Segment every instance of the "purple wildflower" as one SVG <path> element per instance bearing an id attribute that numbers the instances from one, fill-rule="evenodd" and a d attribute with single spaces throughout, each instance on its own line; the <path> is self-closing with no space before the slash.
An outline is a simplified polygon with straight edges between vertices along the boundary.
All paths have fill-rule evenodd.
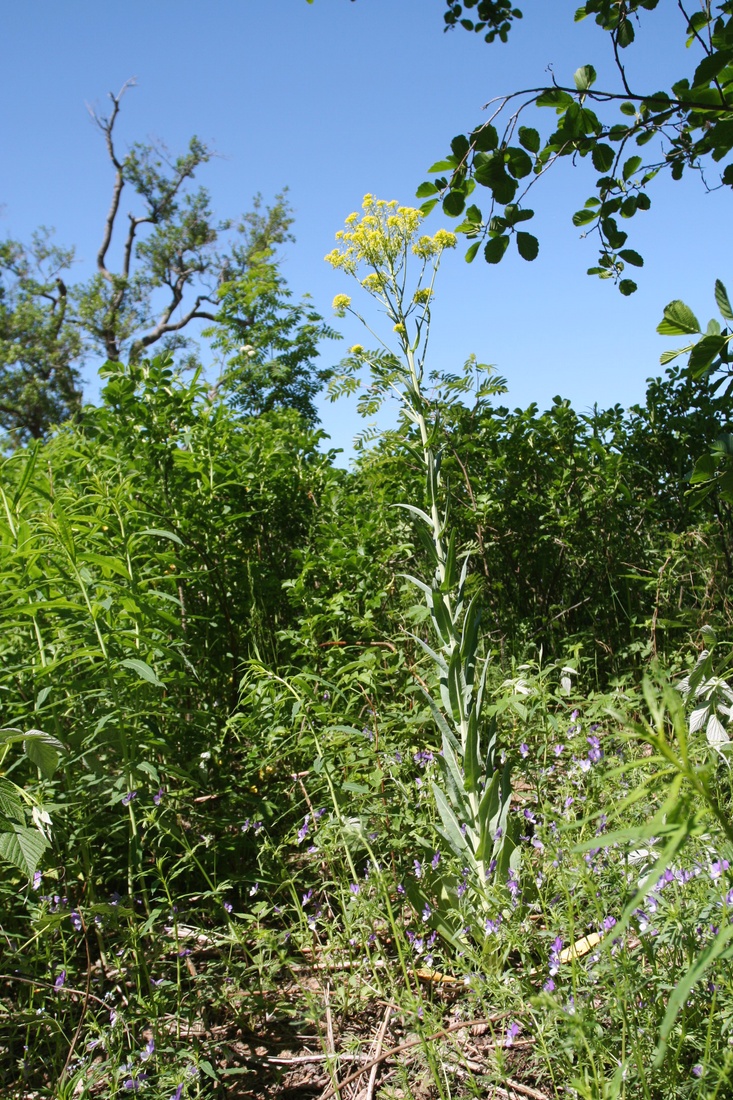
<path id="1" fill-rule="evenodd" d="M 514 1020 L 507 1030 L 505 1040 L 505 1047 L 512 1047 L 520 1031 L 520 1026 Z"/>
<path id="2" fill-rule="evenodd" d="M 355 896 L 360 893 L 360 887 L 358 883 L 350 883 L 350 892 Z"/>
<path id="3" fill-rule="evenodd" d="M 121 800 L 122 804 L 126 806 L 130 804 L 133 800 L 137 798 L 137 790 L 132 790 L 127 792 Z"/>
<path id="4" fill-rule="evenodd" d="M 555 988 L 555 983 L 552 977 L 551 977 L 546 980 L 543 986 L 543 990 L 549 993 L 554 992 Z"/>
<path id="5" fill-rule="evenodd" d="M 65 985 L 67 973 L 66 970 L 61 970 L 61 971 L 56 978 L 54 984 L 54 988 L 59 991 Z"/>
<path id="6" fill-rule="evenodd" d="M 521 743 L 519 749 L 520 755 L 525 759 L 529 754 L 529 746 L 525 743 Z"/>
<path id="7" fill-rule="evenodd" d="M 511 896 L 512 902 L 515 907 L 517 905 L 520 892 L 519 882 L 516 876 L 514 869 L 510 868 L 507 881 L 507 888 Z"/>
<path id="8" fill-rule="evenodd" d="M 440 854 L 437 850 L 433 856 L 431 861 L 431 865 L 434 870 L 438 867 L 440 860 Z"/>
<path id="9" fill-rule="evenodd" d="M 413 862 L 415 877 L 419 880 L 422 876 L 422 866 L 419 860 L 415 859 Z"/>
<path id="10" fill-rule="evenodd" d="M 123 1089 L 130 1091 L 138 1091 L 143 1087 L 144 1083 L 147 1078 L 147 1074 L 142 1073 L 137 1076 L 129 1078 L 123 1082 Z"/>
<path id="11" fill-rule="evenodd" d="M 157 792 L 153 797 L 153 801 L 155 805 L 159 805 L 163 799 L 165 792 L 164 788 L 160 787 Z"/>
<path id="12" fill-rule="evenodd" d="M 553 751 L 556 757 L 558 757 L 563 754 L 564 748 L 564 744 L 556 744 Z"/>
<path id="13" fill-rule="evenodd" d="M 549 961 L 549 973 L 552 978 L 559 972 L 561 959 L 560 954 L 563 944 L 562 938 L 558 936 L 555 939 L 550 950 Z"/>
<path id="14" fill-rule="evenodd" d="M 717 881 L 725 871 L 729 869 L 729 861 L 724 859 L 715 861 L 711 864 L 710 873 L 711 881 Z"/>
<path id="15" fill-rule="evenodd" d="M 77 931 L 81 931 L 83 926 L 82 921 L 80 914 L 76 911 L 72 911 L 70 914 L 70 920 L 74 929 Z"/>
<path id="16" fill-rule="evenodd" d="M 155 1043 L 153 1038 L 148 1040 L 148 1041 L 143 1051 L 141 1052 L 140 1057 L 142 1061 L 147 1061 L 153 1054 L 155 1050 Z"/>

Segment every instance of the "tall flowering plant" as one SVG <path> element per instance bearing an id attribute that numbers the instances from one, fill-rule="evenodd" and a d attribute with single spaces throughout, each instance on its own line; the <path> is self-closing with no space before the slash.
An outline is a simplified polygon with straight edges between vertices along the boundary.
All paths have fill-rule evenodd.
<path id="1" fill-rule="evenodd" d="M 325 260 L 355 278 L 386 314 L 392 329 L 391 342 L 379 339 L 380 349 L 369 353 L 357 344 L 331 388 L 334 393 L 357 389 L 359 372 L 367 366 L 371 379 L 360 410 L 372 413 L 390 392 L 398 397 L 403 415 L 420 436 L 417 448 L 427 478 L 424 507 L 409 502 L 402 505 L 418 520 L 434 569 L 429 580 L 406 576 L 423 593 L 432 625 L 432 643 L 414 638 L 435 666 L 439 687 L 434 693 L 423 687 L 442 741 L 438 777 L 432 784 L 442 837 L 462 863 L 464 879 L 454 887 L 459 897 L 470 883 L 474 905 L 484 914 L 497 908 L 488 895 L 488 883 L 506 885 L 513 875 L 519 856 L 510 812 L 510 764 L 499 761 L 495 725 L 482 719 L 489 656 L 480 657 L 481 615 L 476 599 L 465 600 L 468 555 L 460 555 L 450 521 L 450 496 L 442 481 L 438 402 L 426 393 L 426 363 L 434 285 L 444 250 L 455 247 L 456 236 L 442 228 L 432 236 L 421 234 L 421 211 L 365 196 L 362 216 L 355 212 L 347 218 L 345 228 L 336 234 L 337 246 Z M 478 401 L 502 388 L 487 377 L 474 384 L 475 360 L 469 360 L 464 377 L 438 376 L 445 394 L 475 387 Z M 341 317 L 349 311 L 370 328 L 345 293 L 334 298 L 334 308 Z M 458 901 L 447 886 L 445 902 Z"/>

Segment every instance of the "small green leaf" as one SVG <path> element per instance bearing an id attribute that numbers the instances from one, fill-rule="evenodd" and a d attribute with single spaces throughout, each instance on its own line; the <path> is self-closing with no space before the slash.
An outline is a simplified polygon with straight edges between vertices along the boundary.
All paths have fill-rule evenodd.
<path id="1" fill-rule="evenodd" d="M 628 296 L 634 293 L 638 288 L 636 283 L 630 279 L 622 279 L 619 284 L 619 290 L 623 296 Z"/>
<path id="2" fill-rule="evenodd" d="M 468 138 L 464 135 L 458 135 L 451 140 L 451 149 L 453 154 L 459 163 L 463 161 L 467 154 L 470 148 Z"/>
<path id="3" fill-rule="evenodd" d="M 180 546 L 184 545 L 180 537 L 173 532 L 167 530 L 154 528 L 145 528 L 139 533 L 142 535 L 150 535 L 166 539 L 172 541 Z"/>
<path id="4" fill-rule="evenodd" d="M 477 253 L 480 246 L 481 241 L 476 241 L 470 245 L 470 246 L 467 250 L 464 258 L 467 263 L 471 263 L 474 259 Z"/>
<path id="5" fill-rule="evenodd" d="M 499 263 L 503 257 L 509 244 L 509 236 L 503 235 L 494 238 L 488 241 L 484 249 L 484 253 L 486 262 L 493 264 Z"/>
<path id="6" fill-rule="evenodd" d="M 624 181 L 628 181 L 638 170 L 642 163 L 642 158 L 638 156 L 632 156 L 624 164 L 622 172 Z"/>
<path id="7" fill-rule="evenodd" d="M 690 308 L 680 300 L 674 300 L 665 307 L 663 313 L 663 319 L 657 327 L 656 331 L 662 335 L 681 335 L 696 334 L 701 331 L 699 322 Z"/>
<path id="8" fill-rule="evenodd" d="M 733 321 L 733 309 L 731 306 L 726 289 L 723 283 L 719 279 L 715 281 L 715 299 L 721 314 L 727 321 Z"/>
<path id="9" fill-rule="evenodd" d="M 634 26 L 629 18 L 626 18 L 619 24 L 617 33 L 618 43 L 621 48 L 626 48 L 634 41 L 635 35 Z"/>
<path id="10" fill-rule="evenodd" d="M 518 130 L 518 139 L 521 146 L 532 153 L 538 153 L 540 146 L 540 137 L 539 132 L 535 129 L 530 127 L 520 126 Z"/>
<path id="11" fill-rule="evenodd" d="M 631 249 L 623 249 L 618 253 L 621 259 L 635 267 L 643 267 L 644 263 L 643 257 L 638 253 Z"/>
<path id="12" fill-rule="evenodd" d="M 416 192 L 416 197 L 421 198 L 426 198 L 435 194 L 438 190 L 434 183 L 426 181 L 419 186 Z"/>
<path id="13" fill-rule="evenodd" d="M 584 209 L 574 213 L 572 220 L 574 226 L 581 227 L 595 221 L 597 216 L 597 212 L 589 209 Z"/>
<path id="14" fill-rule="evenodd" d="M 525 261 L 532 261 L 537 257 L 539 250 L 539 243 L 536 237 L 526 232 L 520 231 L 516 234 L 517 247 L 520 255 Z"/>
<path id="15" fill-rule="evenodd" d="M 520 179 L 526 177 L 532 170 L 532 161 L 528 154 L 523 149 L 515 147 L 510 147 L 505 152 L 505 158 L 510 173 L 516 179 Z"/>
<path id="16" fill-rule="evenodd" d="M 575 86 L 578 92 L 585 93 L 591 88 L 597 77 L 596 71 L 592 65 L 585 65 L 576 70 L 574 77 Z"/>
<path id="17" fill-rule="evenodd" d="M 615 157 L 615 153 L 611 146 L 604 143 L 600 143 L 595 145 L 591 153 L 591 159 L 593 164 L 597 171 L 604 173 L 608 172 L 614 163 Z"/>
<path id="18" fill-rule="evenodd" d="M 444 213 L 451 217 L 457 217 L 463 212 L 465 205 L 465 197 L 461 192 L 455 191 L 450 191 L 443 200 L 442 206 Z"/>
<path id="19" fill-rule="evenodd" d="M 636 107 L 633 103 L 629 102 L 625 102 L 620 105 L 620 110 L 624 115 L 629 116 L 635 116 L 637 111 Z"/>
<path id="20" fill-rule="evenodd" d="M 560 110 L 569 106 L 575 102 L 570 94 L 555 88 L 548 88 L 539 95 L 535 102 L 538 107 L 548 106 L 552 106 Z"/>
<path id="21" fill-rule="evenodd" d="M 457 166 L 456 158 L 450 157 L 452 158 L 439 161 L 433 164 L 428 170 L 429 174 L 442 173 L 440 172 L 448 171 L 452 172 Z"/>
<path id="22" fill-rule="evenodd" d="M 490 152 L 497 148 L 499 143 L 497 130 L 490 122 L 474 131 L 471 136 L 471 141 L 476 151 L 481 152 Z"/>

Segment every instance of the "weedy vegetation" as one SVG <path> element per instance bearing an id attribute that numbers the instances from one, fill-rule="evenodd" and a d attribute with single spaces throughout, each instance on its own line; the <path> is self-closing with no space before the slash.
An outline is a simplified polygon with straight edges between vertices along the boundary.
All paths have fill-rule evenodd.
<path id="1" fill-rule="evenodd" d="M 0 489 L 0 1090 L 7 1099 L 317 1097 L 321 1100 L 466 1100 L 477 1097 L 598 1100 L 724 1100 L 733 1092 L 733 802 L 730 719 L 733 706 L 733 438 L 730 412 L 732 307 L 723 282 L 713 283 L 719 319 L 703 327 L 683 301 L 669 303 L 657 331 L 687 343 L 662 355 L 665 375 L 649 380 L 645 403 L 580 414 L 559 396 L 546 411 L 505 407 L 506 381 L 473 357 L 453 373 L 433 367 L 428 340 L 442 257 L 457 235 L 422 224 L 436 203 L 491 264 L 501 260 L 513 235 L 525 260 L 538 254 L 517 182 L 577 153 L 608 173 L 575 222 L 600 233 L 599 275 L 633 291 L 622 270 L 643 263 L 613 219 L 647 209 L 646 187 L 661 166 L 618 161 L 627 143 L 667 135 L 671 176 L 730 148 L 730 3 L 689 21 L 695 42 L 709 30 L 709 49 L 692 86 L 675 85 L 675 98 L 594 91 L 593 66 L 577 70 L 575 88 L 535 89 L 523 106 L 506 97 L 491 122 L 454 141 L 419 210 L 367 195 L 326 258 L 345 281 L 333 311 L 362 319 L 366 334 L 334 370 L 316 365 L 320 341 L 337 335 L 306 301 L 294 304 L 275 256 L 293 221 L 284 196 L 235 222 L 215 223 L 206 192 L 188 186 L 211 152 L 197 141 L 174 162 L 139 144 L 121 161 L 113 138 L 122 92 L 99 123 L 116 175 L 108 244 L 122 194 L 137 196 L 123 270 L 108 270 L 103 247 L 96 278 L 74 291 L 60 279 L 72 256 L 39 237 L 30 251 L 8 240 L 0 250 L 0 391 L 4 436 Z M 333 398 L 354 393 L 364 418 L 393 403 L 395 428 L 363 431 L 350 470 L 340 469 L 317 422 L 315 397 L 326 383 Z M 450 3 L 445 23 L 505 38 L 520 13 L 505 3 Z M 185 296 L 224 365 L 213 385 L 172 317 Z M 584 5 L 620 49 L 634 40 L 630 16 L 656 2 Z M 107 355 L 99 405 L 80 405 L 78 364 L 96 346 Z M 554 106 L 558 129 L 546 139 L 518 122 L 520 109 Z M 608 127 L 587 106 L 616 100 L 628 123 Z M 491 190 L 487 216 L 465 202 L 478 184 Z M 174 297 L 156 313 L 163 285 Z"/>

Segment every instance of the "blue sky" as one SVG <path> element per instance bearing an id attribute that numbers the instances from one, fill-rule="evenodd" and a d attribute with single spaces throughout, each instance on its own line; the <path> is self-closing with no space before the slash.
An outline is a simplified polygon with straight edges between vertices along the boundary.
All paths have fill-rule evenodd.
<path id="1" fill-rule="evenodd" d="M 5 44 L 0 84 L 0 140 L 4 154 L 0 174 L 0 235 L 25 239 L 41 224 L 55 227 L 58 242 L 77 246 L 76 278 L 91 274 L 110 197 L 111 174 L 100 137 L 86 113 L 85 102 L 103 108 L 105 95 L 134 75 L 139 85 L 127 95 L 118 130 L 122 143 L 160 138 L 176 153 L 195 132 L 221 154 L 200 172 L 218 214 L 226 217 L 247 210 L 256 191 L 267 200 L 286 185 L 296 212 L 296 243 L 285 250 L 283 269 L 296 295 L 308 292 L 327 318 L 334 294 L 353 288 L 322 261 L 345 217 L 359 207 L 365 191 L 410 205 L 429 165 L 447 153 L 451 137 L 480 123 L 483 103 L 500 93 L 546 83 L 548 65 L 563 84 L 580 64 L 594 63 L 602 86 L 612 78 L 608 38 L 589 21 L 573 24 L 576 0 L 523 0 L 524 20 L 515 26 L 508 45 L 488 45 L 461 30 L 443 34 L 444 0 L 227 0 L 127 0 L 123 5 L 84 0 L 36 3 L 1 6 L 0 33 Z M 569 219 L 593 189 L 594 172 L 565 163 L 538 185 L 533 203 L 541 257 L 529 265 L 514 253 L 498 267 L 464 263 L 461 250 L 443 263 L 434 311 L 432 365 L 446 371 L 461 365 L 472 351 L 509 380 L 508 404 L 546 406 L 558 393 L 580 409 L 639 401 L 666 345 L 654 330 L 666 302 L 678 297 L 688 301 L 703 322 L 715 314 L 712 290 L 716 276 L 731 284 L 728 192 L 705 193 L 697 179 L 652 187 L 652 209 L 630 223 L 630 244 L 646 256 L 637 294 L 628 299 L 584 272 L 597 258 L 593 242 L 581 240 Z M 657 12 L 645 14 L 638 42 L 626 53 L 632 85 L 653 92 L 690 68 L 673 0 L 661 0 Z M 362 426 L 350 401 L 322 405 L 322 422 L 334 445 L 349 451 L 352 437 Z M 355 322 L 342 321 L 343 343 L 324 346 L 325 359 L 337 361 L 351 342 L 367 343 Z M 426 225 L 433 231 L 447 221 L 434 214 Z M 98 392 L 90 363 L 88 397 Z"/>

